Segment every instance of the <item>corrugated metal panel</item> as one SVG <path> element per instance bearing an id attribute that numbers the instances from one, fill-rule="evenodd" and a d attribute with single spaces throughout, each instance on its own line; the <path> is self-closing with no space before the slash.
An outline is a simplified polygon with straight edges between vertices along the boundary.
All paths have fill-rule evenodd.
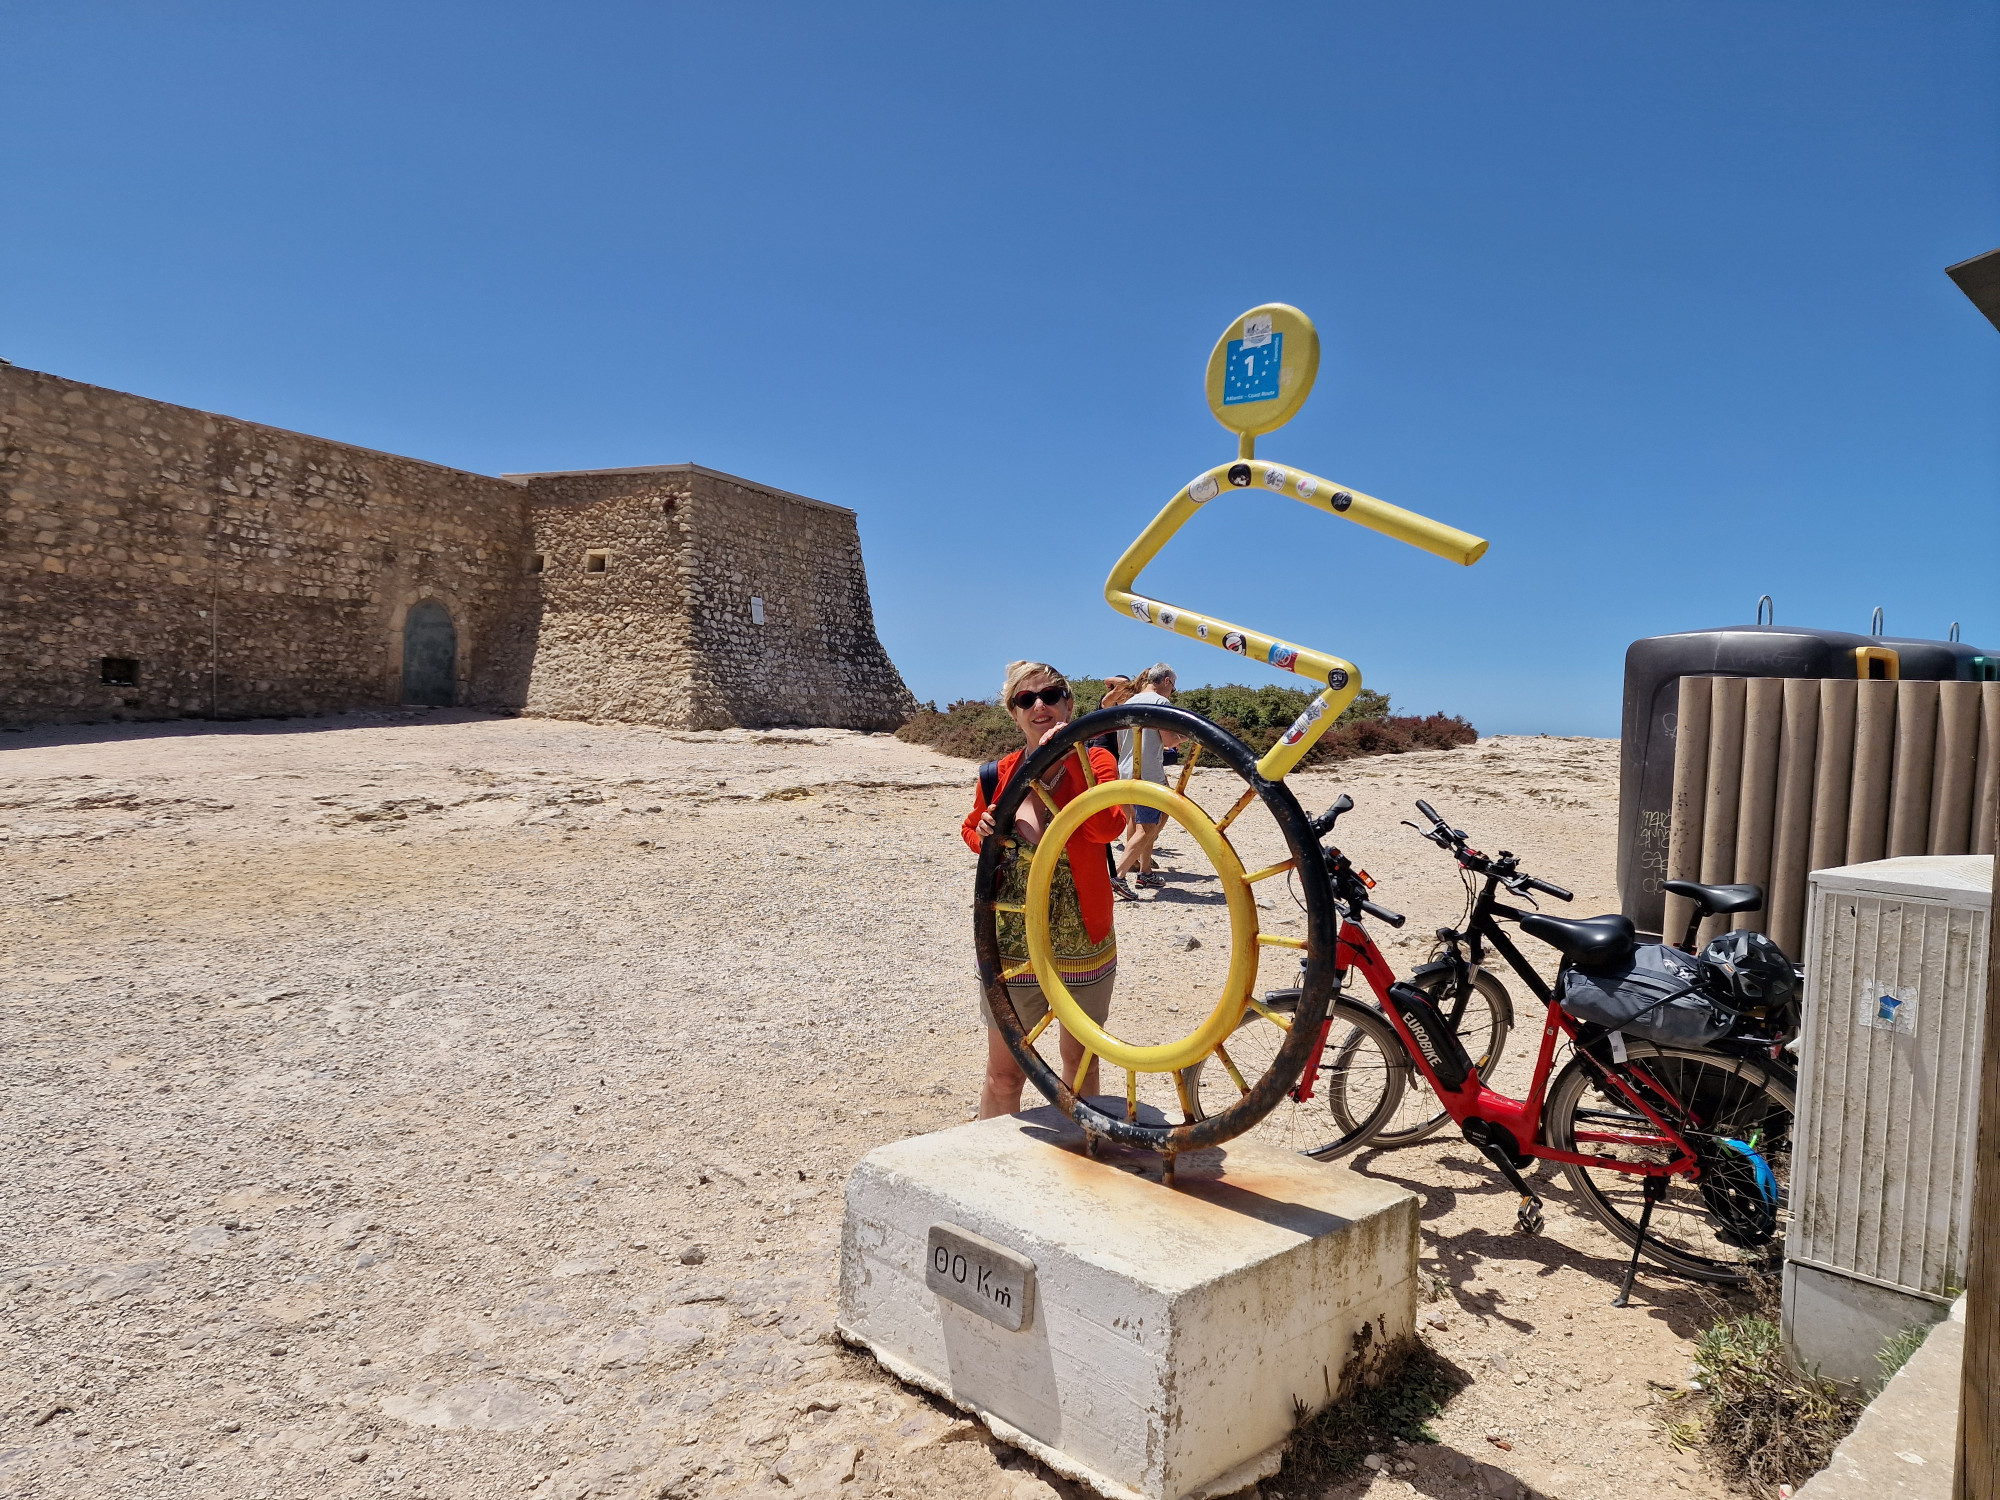
<path id="1" fill-rule="evenodd" d="M 1764 911 L 1705 921 L 1698 940 L 1704 943 L 1731 926 L 1765 930 L 1788 954 L 1801 951 L 1807 870 L 1913 854 L 1991 853 L 2000 811 L 2000 682 L 1871 681 L 1682 677 L 1664 876 L 1718 883 L 1755 882 L 1767 889 Z M 1670 896 L 1664 901 L 1664 937 L 1678 942 L 1693 907 L 1683 897 Z"/>
<path id="2" fill-rule="evenodd" d="M 1813 873 L 1808 916 L 1806 1009 L 1788 1258 L 1909 1292 L 1939 1298 L 1964 1283 L 1989 923 L 1985 892 L 1944 899 L 1898 891 L 1896 878 L 1879 865 Z"/>

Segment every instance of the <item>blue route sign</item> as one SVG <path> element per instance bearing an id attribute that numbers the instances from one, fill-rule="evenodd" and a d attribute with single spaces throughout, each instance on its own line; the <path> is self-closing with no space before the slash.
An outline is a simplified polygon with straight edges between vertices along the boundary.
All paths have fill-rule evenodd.
<path id="1" fill-rule="evenodd" d="M 1223 390 L 1223 403 L 1229 405 L 1275 400 L 1280 394 L 1279 380 L 1284 334 L 1273 331 L 1261 343 L 1245 348 L 1245 339 L 1228 341 Z"/>

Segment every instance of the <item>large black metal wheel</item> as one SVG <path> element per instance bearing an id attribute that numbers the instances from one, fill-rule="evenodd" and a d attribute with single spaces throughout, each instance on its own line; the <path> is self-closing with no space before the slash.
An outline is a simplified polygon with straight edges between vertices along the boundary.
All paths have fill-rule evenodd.
<path id="1" fill-rule="evenodd" d="M 1258 773 L 1256 755 L 1234 736 L 1201 715 L 1161 705 L 1128 706 L 1090 713 L 1067 725 L 1023 762 L 995 800 L 994 832 L 981 848 L 974 893 L 974 939 L 981 985 L 1004 1040 L 1030 1082 L 1095 1140 L 1104 1139 L 1168 1155 L 1218 1145 L 1252 1128 L 1275 1108 L 1297 1082 L 1335 991 L 1334 957 L 1339 918 L 1319 841 L 1291 789 Z M 1099 1085 L 1106 1091 L 1086 1101 L 1072 1089 L 1082 1074 L 1065 1077 L 1054 1024 L 1036 1031 L 1023 1026 L 1009 998 L 1010 965 L 1001 959 L 998 928 L 1003 870 L 1016 851 L 1011 832 L 1032 780 L 1057 775 L 1058 763 L 1094 737 L 1122 728 L 1165 730 L 1182 736 L 1184 763 L 1197 746 L 1202 766 L 1231 773 L 1242 788 L 1226 813 L 1215 818 L 1187 794 L 1187 773 L 1172 787 L 1132 780 L 1105 783 L 1076 798 L 1050 828 L 1030 867 L 1030 891 L 1067 840 L 1063 819 L 1080 820 L 1083 808 L 1135 803 L 1157 808 L 1195 839 L 1217 867 L 1230 913 L 1231 969 L 1215 1006 L 1175 1043 L 1149 1045 L 1119 1038 L 1117 1014 L 1101 1029 L 1079 1016 L 1076 1028 L 1088 1053 L 1126 1076 L 1122 1109 L 1107 1077 Z M 1252 1077 L 1229 1056 L 1228 1041 L 1251 1009 L 1265 1009 L 1256 989 L 1257 955 L 1278 946 L 1288 961 L 1303 956 L 1304 970 L 1295 1011 L 1264 1017 L 1285 1034 L 1281 1045 L 1259 1058 Z M 1253 882 L 1294 871 L 1307 922 L 1304 941 L 1259 930 Z M 1245 872 L 1226 830 L 1252 803 L 1261 804 L 1282 836 L 1286 859 L 1256 873 Z M 1179 1121 L 1137 1106 L 1139 1076 L 1155 1073 L 1168 1077 L 1177 1089 Z M 1185 1078 L 1194 1067 L 1227 1075 L 1236 1094 L 1232 1102 L 1218 1098 L 1213 1077 L 1201 1098 L 1191 1096 Z M 1072 1029 L 1063 998 L 1043 982 L 1064 1029 Z M 1037 913 L 1026 909 L 1031 948 Z M 1046 905 L 1038 919 L 1047 932 Z"/>

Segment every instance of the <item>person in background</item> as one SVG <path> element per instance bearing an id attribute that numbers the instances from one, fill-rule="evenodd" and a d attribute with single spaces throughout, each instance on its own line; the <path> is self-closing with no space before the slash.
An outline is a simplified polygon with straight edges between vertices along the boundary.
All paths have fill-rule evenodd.
<path id="1" fill-rule="evenodd" d="M 1113 674 L 1105 679 L 1106 685 L 1099 707 L 1114 708 L 1128 701 L 1137 690 L 1133 678 L 1120 674 Z M 1117 871 L 1117 858 L 1112 845 L 1106 844 L 1107 866 L 1111 876 L 1113 893 L 1120 900 L 1135 901 L 1139 898 L 1128 882 Z M 1119 732 L 1114 730 L 1091 738 L 1090 745 L 1116 757 L 1119 751 Z M 1124 810 L 1125 825 L 1120 842 L 1130 839 L 1134 825 L 1129 807 Z"/>
<path id="2" fill-rule="evenodd" d="M 1099 708 L 1112 708 L 1121 705 L 1130 699 L 1137 690 L 1132 678 L 1121 674 L 1114 674 L 1105 679 L 1106 686 L 1099 704 Z M 1114 755 L 1118 753 L 1118 731 L 1110 731 L 1094 737 L 1090 742 L 1093 747 L 1101 748 Z"/>
<path id="3" fill-rule="evenodd" d="M 1135 885 L 1156 890 L 1165 883 L 1153 870 L 1153 851 L 1165 814 L 1155 809 L 1134 805 L 1130 810 L 1133 830 L 1115 874 L 1122 879 L 1136 870 Z M 1168 731 L 1126 729 L 1120 731 L 1120 778 L 1165 782 L 1163 751 L 1166 746 L 1178 746 L 1181 736 Z M 1127 700 L 1130 705 L 1171 705 L 1177 677 L 1172 668 L 1162 661 L 1146 669 L 1139 678 L 1139 690 Z"/>
<path id="4" fill-rule="evenodd" d="M 1051 895 L 1050 923 L 1057 974 L 1085 1014 L 1102 1026 L 1108 1018 L 1117 963 L 1110 871 L 1099 852 L 1115 838 L 1123 820 L 1114 805 L 1085 820 L 1070 837 L 1058 863 Z M 1056 669 L 1042 662 L 1016 661 L 1008 666 L 1001 700 L 1023 734 L 1024 747 L 998 760 L 995 788 L 1004 788 L 1022 759 L 1071 720 L 1074 704 L 1069 684 Z M 1086 789 L 1076 754 L 1070 754 L 1022 800 L 1014 821 L 1015 846 L 1007 852 L 999 883 L 999 901 L 1019 906 L 1025 899 L 1028 870 L 1044 831 L 1058 811 Z M 1004 1040 L 982 992 L 981 1011 L 987 1027 L 987 1060 L 978 1118 L 1018 1112 L 1026 1078 Z M 1032 1028 L 1049 1009 L 1038 978 L 1031 970 L 1008 982 L 1008 995 L 1022 1026 Z M 1001 963 L 1009 967 L 1028 961 L 1025 916 L 1019 911 L 996 914 Z M 962 837 L 976 852 L 995 829 L 984 785 L 975 785 L 973 808 L 962 823 Z M 1083 1056 L 1083 1046 L 1062 1026 L 1058 1039 L 1065 1077 L 1073 1079 Z M 1117 779 L 1117 761 L 1104 749 L 1085 746 L 1095 782 Z M 1080 1092 L 1088 1096 L 1098 1091 L 1098 1064 L 1093 1057 Z"/>

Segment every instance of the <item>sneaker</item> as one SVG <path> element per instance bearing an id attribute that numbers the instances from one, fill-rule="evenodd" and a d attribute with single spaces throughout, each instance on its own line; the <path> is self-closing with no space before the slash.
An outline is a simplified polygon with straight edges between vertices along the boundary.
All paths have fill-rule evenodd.
<path id="1" fill-rule="evenodd" d="M 1161 889 L 1165 888 L 1166 883 L 1160 875 L 1150 872 L 1140 873 L 1135 878 L 1135 884 L 1142 888 L 1149 889 Z"/>
<path id="2" fill-rule="evenodd" d="M 1117 898 L 1127 901 L 1135 901 L 1139 899 L 1136 893 L 1124 877 L 1114 877 L 1111 883 L 1113 891 Z"/>

